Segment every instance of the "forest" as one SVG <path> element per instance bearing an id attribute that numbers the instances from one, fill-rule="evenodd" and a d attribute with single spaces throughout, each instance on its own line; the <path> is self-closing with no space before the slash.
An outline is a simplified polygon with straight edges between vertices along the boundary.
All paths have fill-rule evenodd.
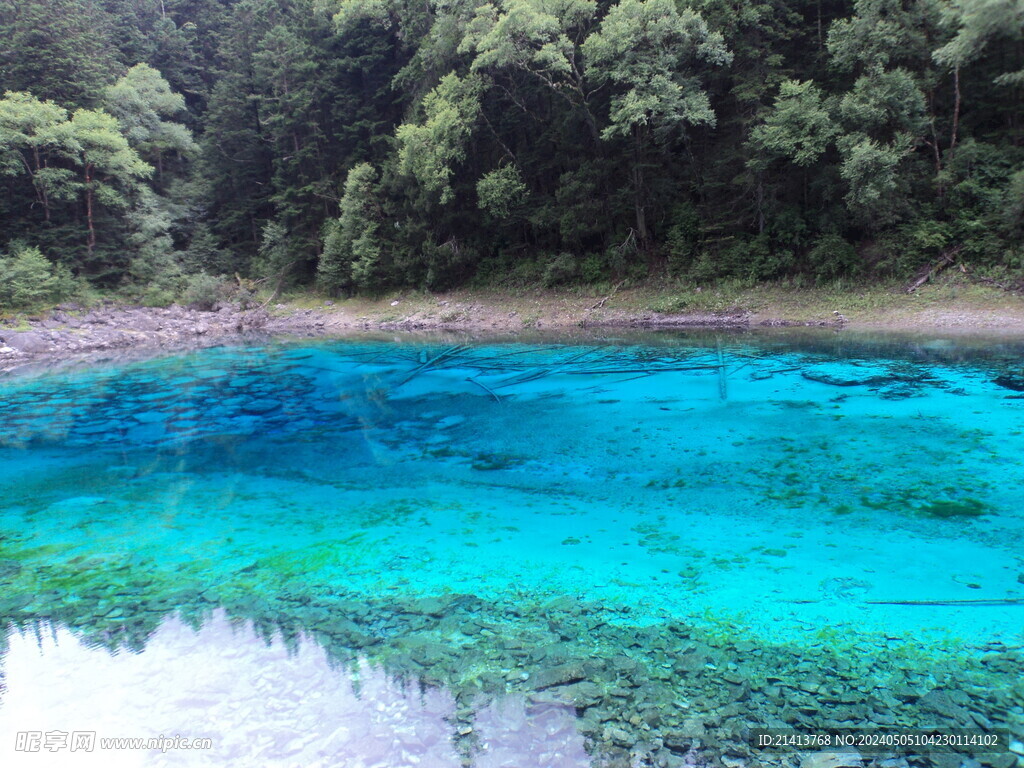
<path id="1" fill-rule="evenodd" d="M 0 0 L 0 307 L 18 307 L 93 290 L 148 304 L 207 300 L 226 284 L 311 289 L 336 297 L 406 288 L 435 291 L 466 285 L 549 287 L 639 279 L 790 281 L 794 284 L 908 278 L 920 267 L 946 257 L 987 274 L 1024 272 L 1024 0 Z"/>

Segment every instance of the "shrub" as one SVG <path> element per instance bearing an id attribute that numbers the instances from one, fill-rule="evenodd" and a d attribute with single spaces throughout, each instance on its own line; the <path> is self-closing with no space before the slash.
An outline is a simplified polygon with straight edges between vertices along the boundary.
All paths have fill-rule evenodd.
<path id="1" fill-rule="evenodd" d="M 453 238 L 443 244 L 437 244 L 429 236 L 423 244 L 421 254 L 427 270 L 422 287 L 432 291 L 448 289 L 460 283 L 471 270 L 473 265 L 478 259 L 478 252 L 472 247 L 463 244 Z"/>
<path id="2" fill-rule="evenodd" d="M 186 305 L 205 311 L 212 311 L 220 300 L 222 293 L 222 280 L 205 273 L 196 273 L 188 277 L 187 282 L 182 298 Z"/>
<path id="3" fill-rule="evenodd" d="M 51 263 L 37 247 L 18 247 L 12 255 L 0 259 L 0 307 L 13 309 L 28 308 L 47 302 L 59 301 L 73 291 L 73 280 L 67 269 Z"/>
<path id="4" fill-rule="evenodd" d="M 136 301 L 145 306 L 168 306 L 173 303 L 185 281 L 181 268 L 171 251 L 144 253 L 131 260 L 129 271 L 130 276 L 122 287 L 121 294 L 130 301 Z"/>
<path id="5" fill-rule="evenodd" d="M 542 279 L 543 285 L 548 288 L 568 283 L 578 278 L 579 270 L 575 257 L 570 253 L 562 252 L 546 264 Z"/>
<path id="6" fill-rule="evenodd" d="M 773 249 L 765 235 L 732 239 L 726 244 L 720 245 L 718 249 L 708 249 L 701 252 L 691 269 L 690 276 L 698 283 L 711 282 L 723 278 L 737 278 L 744 281 L 755 282 L 775 278 L 791 270 L 794 263 L 793 253 L 787 249 Z"/>
<path id="7" fill-rule="evenodd" d="M 700 236 L 700 217 L 695 207 L 690 204 L 679 204 L 673 210 L 670 220 L 670 225 L 666 234 L 665 243 L 668 256 L 668 265 L 669 275 L 678 276 L 685 274 L 692 266 L 697 253 Z"/>
<path id="8" fill-rule="evenodd" d="M 580 270 L 582 281 L 587 284 L 594 284 L 608 279 L 611 273 L 611 269 L 603 253 L 590 253 L 584 257 L 580 264 Z"/>
<path id="9" fill-rule="evenodd" d="M 856 276 L 862 269 L 863 265 L 853 245 L 836 233 L 826 233 L 819 237 L 814 244 L 808 255 L 811 269 L 818 280 L 831 280 L 846 276 Z"/>

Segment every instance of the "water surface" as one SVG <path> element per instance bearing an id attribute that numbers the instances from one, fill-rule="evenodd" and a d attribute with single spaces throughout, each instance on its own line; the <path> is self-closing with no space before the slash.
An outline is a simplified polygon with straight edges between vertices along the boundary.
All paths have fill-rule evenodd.
<path id="1" fill-rule="evenodd" d="M 148 755 L 146 764 L 405 765 L 418 753 L 424 765 L 630 765 L 641 759 L 782 759 L 750 750 L 741 731 L 752 726 L 948 726 L 1022 729 L 1021 647 L 1024 642 L 1023 373 L 1019 348 L 1004 344 L 969 350 L 947 342 L 881 343 L 849 338 L 652 337 L 560 344 L 346 341 L 229 347 L 135 363 L 9 378 L 0 382 L 0 614 L 9 636 L 0 718 L 0 748 L 35 716 L 42 731 L 89 721 L 111 736 L 180 733 L 215 736 L 211 753 Z M 410 727 L 382 747 L 354 713 L 392 707 Z M 200 694 L 173 669 L 204 652 L 219 681 Z M 101 669 L 119 696 L 100 702 L 85 668 Z M 158 698 L 143 695 L 145 674 L 164 675 Z M 128 711 L 152 713 L 129 733 Z M 520 722 L 514 737 L 487 722 Z M 238 665 L 224 660 L 223 648 L 237 649 Z M 59 691 L 60 708 L 38 692 Z M 334 705 L 310 708 L 312 693 Z M 280 699 L 276 715 L 260 696 Z M 253 722 L 270 735 L 250 738 Z"/>

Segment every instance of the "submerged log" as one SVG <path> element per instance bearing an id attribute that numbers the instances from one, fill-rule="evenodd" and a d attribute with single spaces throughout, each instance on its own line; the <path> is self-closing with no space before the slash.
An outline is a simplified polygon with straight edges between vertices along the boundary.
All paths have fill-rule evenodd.
<path id="1" fill-rule="evenodd" d="M 879 386 L 896 383 L 924 383 L 928 381 L 929 377 L 925 375 L 916 376 L 896 375 L 880 375 L 870 376 L 860 379 L 844 379 L 824 374 L 802 371 L 801 376 L 805 379 L 819 383 L 842 387 L 865 386 Z"/>
<path id="2" fill-rule="evenodd" d="M 1024 605 L 1024 598 L 996 598 L 997 599 L 931 600 L 908 600 L 886 601 L 865 601 L 866 604 L 873 605 L 929 606 L 972 606 L 976 607 L 1014 605 Z"/>
<path id="3" fill-rule="evenodd" d="M 1024 605 L 1024 598 L 995 598 L 993 599 L 982 599 L 920 600 L 864 601 L 864 605 L 918 606 L 981 607 L 988 607 L 1012 605 Z M 785 601 L 792 604 L 806 605 L 826 602 L 820 599 L 795 599 Z"/>

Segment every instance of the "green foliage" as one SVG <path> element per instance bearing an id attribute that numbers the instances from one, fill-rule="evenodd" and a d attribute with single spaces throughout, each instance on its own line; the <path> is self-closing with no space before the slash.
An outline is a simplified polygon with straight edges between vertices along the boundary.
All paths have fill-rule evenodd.
<path id="1" fill-rule="evenodd" d="M 947 223 L 930 220 L 924 220 L 915 223 L 909 230 L 909 240 L 917 251 L 932 256 L 936 256 L 950 244 L 952 238 L 951 229 Z"/>
<path id="2" fill-rule="evenodd" d="M 751 145 L 759 152 L 752 162 L 762 166 L 767 159 L 784 158 L 799 166 L 810 166 L 817 162 L 827 150 L 840 131 L 820 90 L 811 81 L 803 82 L 788 79 L 782 83 L 772 111 L 768 115 L 764 124 L 756 127 L 751 133 Z"/>
<path id="3" fill-rule="evenodd" d="M 691 270 L 690 276 L 698 282 L 711 282 L 725 278 L 737 278 L 748 283 L 777 278 L 791 271 L 796 263 L 792 251 L 782 248 L 773 248 L 766 234 L 754 237 L 735 238 L 715 249 L 707 248 L 700 253 Z"/>
<path id="4" fill-rule="evenodd" d="M 585 102 L 584 77 L 579 54 L 579 44 L 596 15 L 597 3 L 592 0 L 503 0 L 498 7 L 489 2 L 476 8 L 476 14 L 467 29 L 459 50 L 463 52 L 473 51 L 476 55 L 471 66 L 474 71 L 518 70 L 530 74 L 541 84 L 578 104 Z"/>
<path id="5" fill-rule="evenodd" d="M 681 203 L 675 207 L 672 214 L 671 223 L 666 235 L 666 247 L 668 254 L 669 273 L 674 276 L 681 276 L 689 270 L 697 254 L 700 238 L 700 218 L 696 207 L 687 203 Z"/>
<path id="6" fill-rule="evenodd" d="M 514 166 L 503 166 L 484 175 L 477 183 L 478 206 L 497 219 L 505 219 L 509 217 L 512 211 L 523 203 L 528 193 L 528 189 L 522 179 L 519 170 Z"/>
<path id="7" fill-rule="evenodd" d="M 581 282 L 588 284 L 594 284 L 607 281 L 612 275 L 611 267 L 608 263 L 604 255 L 599 253 L 592 253 L 587 255 L 580 261 L 579 268 L 579 274 Z"/>
<path id="8" fill-rule="evenodd" d="M 855 277 L 863 270 L 863 265 L 854 246 L 836 233 L 825 233 L 816 240 L 807 257 L 816 278 L 822 281 L 828 281 L 843 277 Z"/>
<path id="9" fill-rule="evenodd" d="M 543 285 L 548 288 L 566 284 L 572 282 L 579 277 L 579 266 L 574 256 L 570 253 L 563 252 L 552 258 L 545 265 L 542 278 Z"/>
<path id="10" fill-rule="evenodd" d="M 1024 13 L 1018 0 L 852 0 L 841 2 L 762 0 L 485 0 L 421 3 L 410 0 L 0 0 L 0 244 L 21 239 L 56 255 L 80 277 L 139 300 L 162 303 L 180 295 L 190 274 L 258 276 L 274 289 L 315 280 L 329 293 L 451 287 L 469 280 L 519 284 L 613 281 L 662 273 L 695 280 L 838 279 L 852 274 L 905 276 L 949 247 L 979 269 L 1024 266 L 1024 105 L 1011 90 L 1024 82 Z"/>
<path id="11" fill-rule="evenodd" d="M 339 5 L 338 10 L 334 16 L 334 21 L 342 31 L 349 31 L 362 21 L 371 20 L 384 27 L 390 27 L 395 20 L 393 13 L 394 5 L 386 0 L 344 0 Z"/>
<path id="12" fill-rule="evenodd" d="M 170 86 L 157 70 L 145 64 L 139 64 L 128 70 L 127 74 L 105 90 L 104 99 L 106 109 L 117 118 L 121 130 L 131 146 L 142 156 L 156 164 L 160 164 L 165 153 L 173 152 L 185 156 L 195 155 L 197 146 L 189 130 L 184 125 L 165 119 L 181 115 L 185 109 L 184 97 L 172 91 Z"/>
<path id="13" fill-rule="evenodd" d="M 955 156 L 945 169 L 941 179 L 946 186 L 947 204 L 950 215 L 949 223 L 950 242 L 962 245 L 965 256 L 976 263 L 994 265 L 1016 259 L 1015 248 L 1019 241 L 1017 235 L 1019 225 L 1015 211 L 1020 208 L 1020 173 L 1024 165 L 1024 152 L 1019 148 L 1001 147 L 969 138 L 959 145 Z"/>
<path id="14" fill-rule="evenodd" d="M 1014 172 L 1008 179 L 1004 189 L 1002 205 L 1000 207 L 1000 215 L 1002 227 L 1009 237 L 1019 238 L 1024 228 L 1024 169 Z"/>
<path id="15" fill-rule="evenodd" d="M 950 68 L 962 67 L 979 58 L 987 47 L 994 41 L 1004 37 L 1019 42 L 1024 36 L 1024 5 L 1018 0 L 953 0 L 943 7 L 943 22 L 948 27 L 956 30 L 955 36 L 944 45 L 933 52 L 934 58 L 940 64 Z M 1024 68 L 1000 74 L 996 79 L 999 84 L 1019 86 L 1024 83 Z"/>
<path id="16" fill-rule="evenodd" d="M 674 0 L 621 0 L 605 17 L 598 32 L 591 35 L 583 45 L 588 75 L 597 83 L 613 83 L 619 92 L 611 99 L 610 125 L 601 133 L 605 139 L 627 134 L 640 126 L 651 126 L 661 132 L 682 125 L 714 125 L 715 119 L 707 93 L 700 88 L 697 69 L 690 62 L 719 66 L 728 64 L 732 58 L 720 34 L 710 31 L 704 19 L 689 7 L 678 11 Z"/>
<path id="17" fill-rule="evenodd" d="M 212 311 L 222 298 L 222 280 L 205 273 L 198 273 L 188 276 L 182 297 L 182 301 L 187 305 L 201 310 Z"/>
<path id="18" fill-rule="evenodd" d="M 10 256 L 0 256 L 0 310 L 24 309 L 59 301 L 71 294 L 74 286 L 70 273 L 63 267 L 53 264 L 36 247 L 17 246 Z"/>
<path id="19" fill-rule="evenodd" d="M 439 195 L 441 204 L 450 202 L 455 195 L 449 182 L 455 171 L 454 166 L 466 157 L 466 142 L 473 130 L 480 107 L 478 102 L 483 81 L 474 76 L 462 78 L 451 72 L 423 100 L 424 123 L 420 124 L 408 123 L 399 126 L 395 134 L 398 149 L 397 164 L 400 172 L 413 178 L 427 193 Z"/>
<path id="20" fill-rule="evenodd" d="M 332 294 L 355 288 L 376 288 L 379 282 L 383 249 L 379 234 L 381 214 L 377 197 L 377 171 L 367 162 L 351 168 L 345 184 L 340 217 L 325 226 L 322 252 L 318 267 L 318 279 L 322 288 Z"/>
<path id="21" fill-rule="evenodd" d="M 852 90 L 841 99 L 839 112 L 845 124 L 872 136 L 881 137 L 890 137 L 896 134 L 916 136 L 924 129 L 927 120 L 925 98 L 911 74 L 902 68 L 888 71 L 876 70 L 857 79 Z"/>
<path id="22" fill-rule="evenodd" d="M 439 290 L 448 289 L 462 282 L 471 271 L 472 266 L 478 261 L 479 254 L 476 250 L 454 239 L 438 244 L 429 237 L 423 244 L 419 255 L 427 267 L 422 282 L 422 287 L 428 290 Z"/>
<path id="23" fill-rule="evenodd" d="M 73 199 L 78 193 L 72 170 L 56 165 L 74 158 L 78 146 L 68 121 L 68 111 L 50 101 L 42 101 L 28 93 L 8 91 L 0 102 L 0 176 L 29 176 L 39 202 L 45 206 L 48 216 L 50 199 L 61 200 Z"/>
<path id="24" fill-rule="evenodd" d="M 271 282 L 278 290 L 284 283 L 295 262 L 292 245 L 292 239 L 285 225 L 279 221 L 273 221 L 265 224 L 257 257 L 254 261 L 252 272 L 256 277 Z"/>
<path id="25" fill-rule="evenodd" d="M 113 81 L 123 70 L 117 56 L 117 48 L 112 43 L 113 31 L 111 18 L 100 3 L 93 0 L 0 0 L 0 90 L 30 92 L 44 100 L 51 100 L 66 107 L 97 106 L 103 87 Z"/>
<path id="26" fill-rule="evenodd" d="M 828 30 L 827 45 L 833 66 L 842 72 L 878 70 L 903 64 L 918 65 L 929 58 L 938 34 L 940 5 L 934 0 L 914 0 L 907 2 L 900 0 L 855 0 L 853 16 L 835 21 Z"/>
<path id="27" fill-rule="evenodd" d="M 198 221 L 191 232 L 191 236 L 187 248 L 181 252 L 180 259 L 183 269 L 189 273 L 206 272 L 212 274 L 231 274 L 239 271 L 239 266 L 231 257 L 231 252 L 226 249 L 219 247 L 218 243 L 209 226 L 203 221 Z"/>
<path id="28" fill-rule="evenodd" d="M 900 180 L 897 170 L 900 163 L 910 152 L 910 137 L 904 136 L 901 145 L 883 145 L 862 134 L 854 134 L 840 138 L 839 148 L 842 159 L 840 174 L 850 187 L 845 199 L 852 214 L 868 227 L 874 227 L 896 221 L 901 207 L 897 194 L 900 190 Z"/>
<path id="29" fill-rule="evenodd" d="M 170 231 L 173 223 L 169 212 L 160 197 L 146 188 L 139 192 L 135 206 L 126 216 L 131 229 L 127 238 L 132 254 L 127 271 L 128 293 L 137 296 L 143 303 L 153 305 L 166 305 L 172 302 L 178 293 L 184 279 L 182 266 L 175 251 Z"/>

